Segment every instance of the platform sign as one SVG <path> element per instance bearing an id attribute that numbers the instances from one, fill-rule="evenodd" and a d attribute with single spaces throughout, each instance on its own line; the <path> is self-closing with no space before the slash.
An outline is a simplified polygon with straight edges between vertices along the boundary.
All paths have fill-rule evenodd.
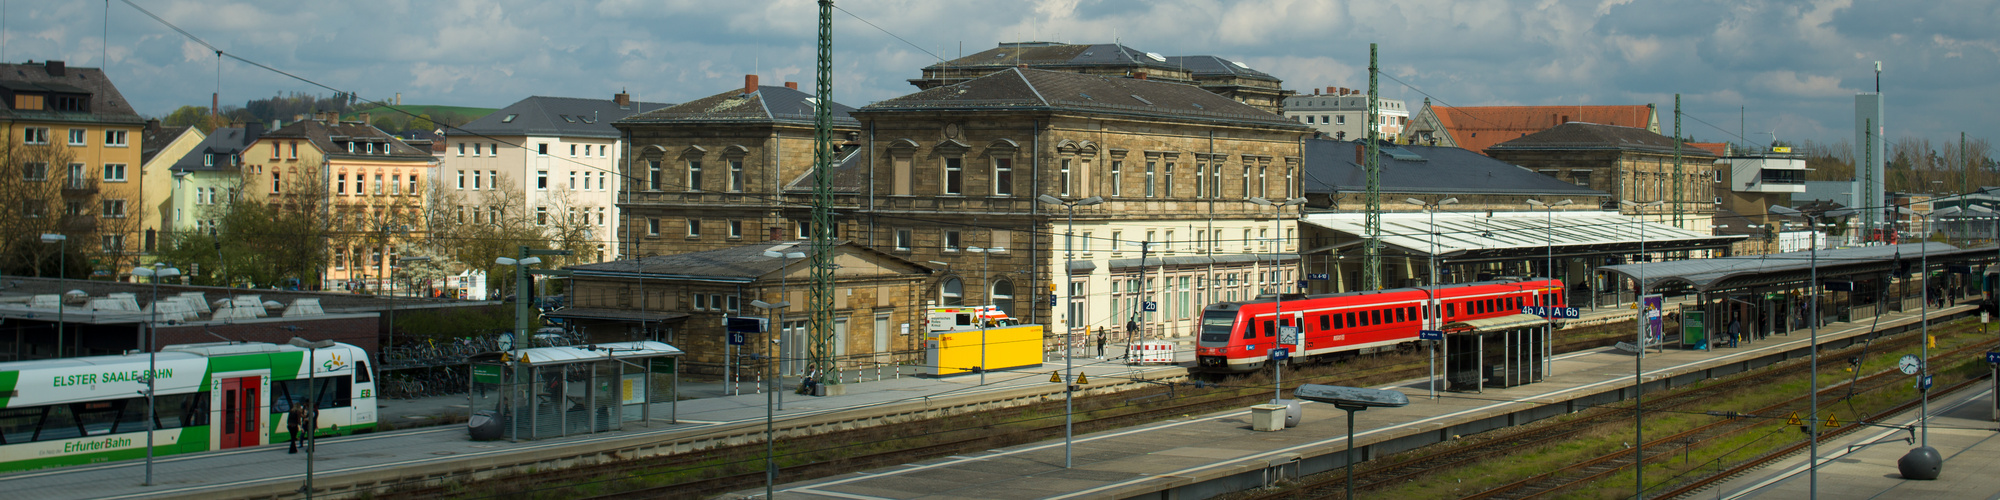
<path id="1" fill-rule="evenodd" d="M 1577 319 L 1581 317 L 1580 309 L 1571 307 L 1537 306 L 1526 306 L 1521 309 L 1521 314 L 1533 315 L 1548 318 Z"/>
<path id="2" fill-rule="evenodd" d="M 726 319 L 726 331 L 730 332 L 747 333 L 762 333 L 766 331 L 766 324 L 767 320 L 765 318 L 745 317 L 732 317 Z"/>
<path id="3" fill-rule="evenodd" d="M 1300 328 L 1296 326 L 1279 326 L 1279 343 L 1282 345 L 1299 345 L 1300 341 Z"/>
<path id="4" fill-rule="evenodd" d="M 473 381 L 477 383 L 498 384 L 502 383 L 503 379 L 503 366 L 496 364 L 480 363 L 472 365 L 472 375 Z"/>
<path id="5" fill-rule="evenodd" d="M 1443 340 L 1445 332 L 1437 330 L 1420 330 L 1419 337 L 1422 340 Z"/>
<path id="6" fill-rule="evenodd" d="M 734 346 L 744 346 L 747 342 L 747 335 L 742 332 L 733 332 L 728 332 L 728 344 Z"/>
<path id="7" fill-rule="evenodd" d="M 1986 359 L 1989 364 L 2000 364 L 2000 352 L 1986 352 Z"/>
<path id="8" fill-rule="evenodd" d="M 1928 374 L 1922 377 L 1921 377 L 1918 383 L 1918 391 L 1928 391 L 1932 386 L 1933 380 L 1933 376 Z"/>
<path id="9" fill-rule="evenodd" d="M 1330 279 L 1330 275 L 1327 273 L 1308 273 L 1307 276 L 1308 280 L 1326 281 Z"/>
<path id="10" fill-rule="evenodd" d="M 1299 280 L 1296 282 L 1297 290 L 1303 291 L 1307 289 L 1309 282 L 1306 280 Z"/>
<path id="11" fill-rule="evenodd" d="M 1142 304 L 1142 311 L 1149 312 L 1156 312 L 1158 308 L 1157 302 L 1153 301 L 1143 301 Z"/>
<path id="12" fill-rule="evenodd" d="M 1289 350 L 1284 348 L 1276 348 L 1269 350 L 1268 355 L 1270 361 L 1282 361 L 1288 359 L 1289 355 Z"/>

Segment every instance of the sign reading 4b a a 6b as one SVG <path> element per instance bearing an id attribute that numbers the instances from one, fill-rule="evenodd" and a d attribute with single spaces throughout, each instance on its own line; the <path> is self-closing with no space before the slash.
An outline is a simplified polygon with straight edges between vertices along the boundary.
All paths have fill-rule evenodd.
<path id="1" fill-rule="evenodd" d="M 1527 306 L 1521 309 L 1521 314 L 1533 315 L 1548 318 L 1575 319 L 1580 318 L 1580 309 L 1572 307 L 1528 306 Z"/>

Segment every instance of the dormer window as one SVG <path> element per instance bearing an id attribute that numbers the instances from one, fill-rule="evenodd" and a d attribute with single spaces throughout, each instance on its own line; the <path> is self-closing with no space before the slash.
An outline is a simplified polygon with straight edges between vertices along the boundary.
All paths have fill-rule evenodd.
<path id="1" fill-rule="evenodd" d="M 212 153 L 208 153 L 204 155 L 204 166 L 214 166 L 214 159 L 215 155 Z"/>
<path id="2" fill-rule="evenodd" d="M 375 154 L 375 143 L 367 143 L 366 149 L 366 153 L 371 154 Z"/>
<path id="3" fill-rule="evenodd" d="M 509 114 L 502 118 L 502 123 L 510 123 L 515 120 L 518 116 L 518 114 Z"/>
<path id="4" fill-rule="evenodd" d="M 347 152 L 351 154 L 355 151 L 354 143 L 350 141 L 345 143 L 345 147 Z"/>

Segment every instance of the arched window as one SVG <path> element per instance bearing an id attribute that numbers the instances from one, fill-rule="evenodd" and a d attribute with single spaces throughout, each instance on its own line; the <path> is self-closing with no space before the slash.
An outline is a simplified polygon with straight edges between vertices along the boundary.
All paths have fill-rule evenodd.
<path id="1" fill-rule="evenodd" d="M 1002 279 L 994 282 L 990 291 L 991 303 L 1011 318 L 1015 317 L 1014 310 L 1015 303 L 1014 298 L 1014 285 L 1008 280 Z"/>
<path id="2" fill-rule="evenodd" d="M 940 286 L 940 302 L 942 306 L 963 306 L 963 283 L 961 279 L 956 277 L 951 277 L 943 281 Z"/>

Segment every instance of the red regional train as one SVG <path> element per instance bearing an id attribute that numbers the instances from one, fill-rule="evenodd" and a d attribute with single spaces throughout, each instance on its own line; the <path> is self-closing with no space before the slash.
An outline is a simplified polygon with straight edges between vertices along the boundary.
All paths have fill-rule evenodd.
<path id="1" fill-rule="evenodd" d="M 1283 326 L 1303 326 L 1304 346 L 1291 354 L 1295 363 L 1314 356 L 1322 359 L 1416 346 L 1425 319 L 1424 308 L 1435 292 L 1444 323 L 1521 314 L 1522 307 L 1538 305 L 1566 307 L 1561 281 L 1536 277 L 1524 280 L 1499 280 L 1439 286 L 1305 296 L 1289 296 L 1282 302 Z M 1261 297 L 1253 301 L 1216 303 L 1207 307 L 1203 313 L 1197 345 L 1197 372 L 1248 372 L 1264 367 L 1270 350 L 1280 345 L 1275 321 L 1280 303 L 1273 298 Z"/>

